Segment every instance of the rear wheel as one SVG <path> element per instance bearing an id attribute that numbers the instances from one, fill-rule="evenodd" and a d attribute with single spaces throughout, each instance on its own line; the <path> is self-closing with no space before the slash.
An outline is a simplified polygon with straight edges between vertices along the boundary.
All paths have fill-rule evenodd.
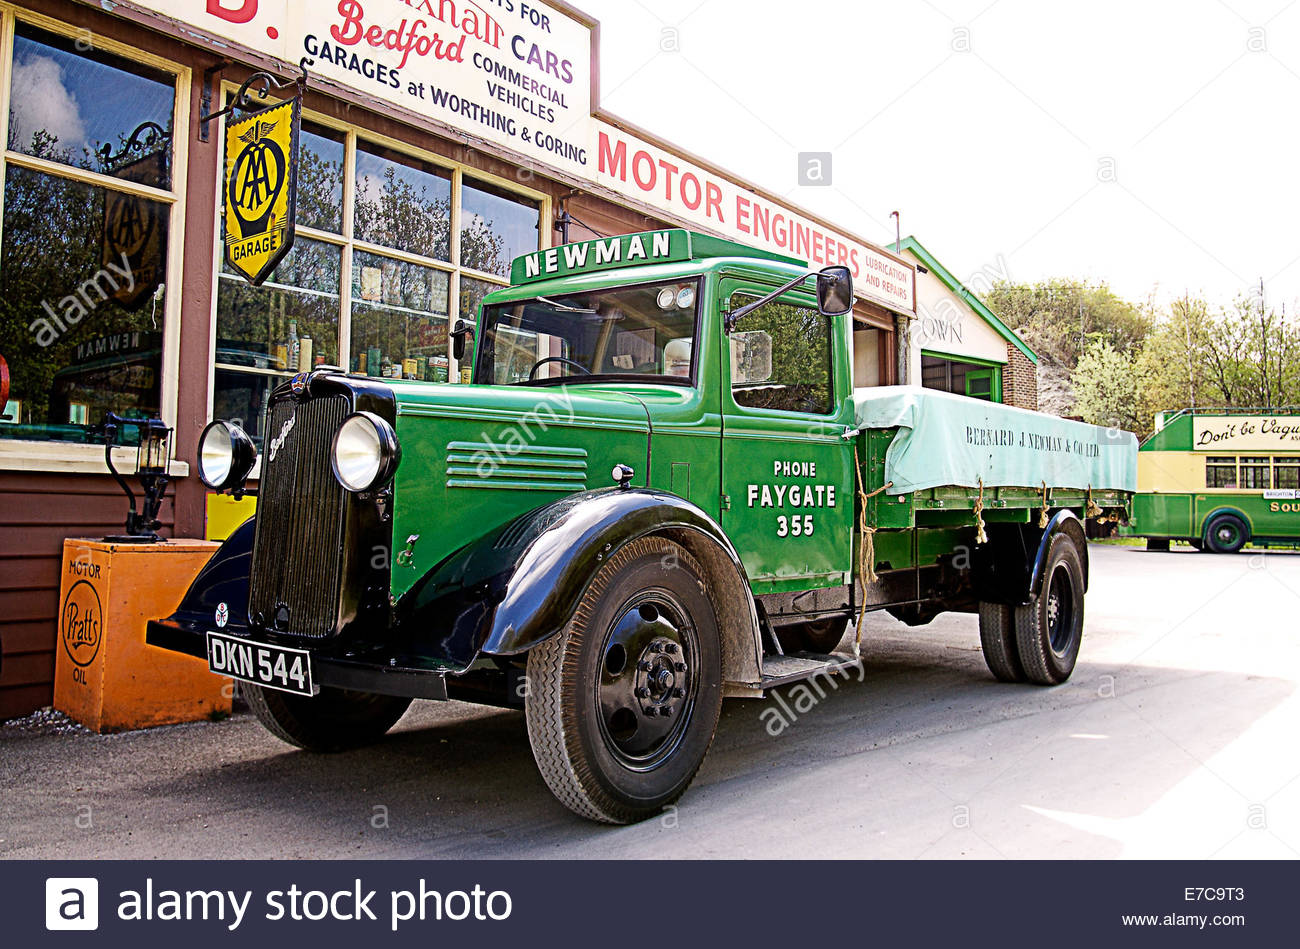
<path id="1" fill-rule="evenodd" d="M 1004 682 L 1023 682 L 1027 678 L 1018 653 L 1014 608 L 1005 604 L 981 602 L 979 606 L 979 624 L 982 650 L 987 666 L 997 680 Z"/>
<path id="2" fill-rule="evenodd" d="M 528 686 L 525 708 L 531 746 L 542 777 L 559 800 L 580 816 L 607 823 L 628 823 L 649 817 L 680 797 L 694 777 L 712 741 L 720 715 L 722 670 L 718 621 L 705 589 L 703 568 L 684 548 L 664 538 L 643 538 L 620 548 L 597 572 L 565 631 L 530 652 L 527 664 Z"/>
<path id="3" fill-rule="evenodd" d="M 314 752 L 334 752 L 370 745 L 380 740 L 405 712 L 412 699 L 322 687 L 315 697 L 298 696 L 241 682 L 241 691 L 260 722 L 273 734 L 288 743 Z"/>
<path id="4" fill-rule="evenodd" d="M 1237 515 L 1224 513 L 1217 516 L 1207 525 L 1205 533 L 1205 546 L 1214 553 L 1236 553 L 1248 542 L 1250 534 L 1248 526 Z"/>
<path id="5" fill-rule="evenodd" d="M 1060 532 L 1052 538 L 1036 597 L 1029 603 L 1015 608 L 1015 625 L 1018 654 L 1028 681 L 1043 685 L 1060 684 L 1069 678 L 1076 663 L 1082 637 L 1084 610 L 1084 592 L 1082 559 L 1073 537 Z"/>
<path id="6" fill-rule="evenodd" d="M 850 619 L 845 616 L 787 626 L 779 628 L 777 634 L 784 648 L 794 651 L 803 651 L 819 654 L 829 654 L 843 641 Z"/>

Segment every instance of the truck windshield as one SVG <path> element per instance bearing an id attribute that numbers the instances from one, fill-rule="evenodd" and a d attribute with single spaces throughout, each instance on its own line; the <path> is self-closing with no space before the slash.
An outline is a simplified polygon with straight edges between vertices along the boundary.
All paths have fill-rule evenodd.
<path id="1" fill-rule="evenodd" d="M 692 382 L 699 293 L 698 280 L 690 280 L 622 287 L 571 294 L 542 296 L 531 299 L 489 306 L 484 310 L 478 351 L 476 381 L 486 384 L 543 385 L 575 381 L 644 381 L 688 385 Z"/>

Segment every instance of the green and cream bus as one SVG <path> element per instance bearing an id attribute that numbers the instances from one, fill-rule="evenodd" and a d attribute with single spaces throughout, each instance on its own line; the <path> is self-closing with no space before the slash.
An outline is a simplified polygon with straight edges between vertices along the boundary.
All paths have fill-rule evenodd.
<path id="1" fill-rule="evenodd" d="M 1157 416 L 1157 430 L 1139 447 L 1138 492 L 1134 499 L 1133 527 L 1127 532 L 1147 539 L 1147 549 L 1168 550 L 1171 541 L 1184 541 L 1201 550 L 1220 553 L 1235 553 L 1248 543 L 1267 545 L 1300 545 L 1300 408 L 1190 408 Z"/>

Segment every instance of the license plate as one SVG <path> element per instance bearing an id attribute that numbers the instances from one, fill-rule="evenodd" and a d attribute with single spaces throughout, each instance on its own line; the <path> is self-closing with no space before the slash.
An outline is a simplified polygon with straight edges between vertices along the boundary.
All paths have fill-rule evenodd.
<path id="1" fill-rule="evenodd" d="M 308 651 L 254 642 L 213 632 L 207 632 L 207 654 L 210 671 L 269 688 L 305 696 L 315 695 L 311 673 L 310 655 Z"/>

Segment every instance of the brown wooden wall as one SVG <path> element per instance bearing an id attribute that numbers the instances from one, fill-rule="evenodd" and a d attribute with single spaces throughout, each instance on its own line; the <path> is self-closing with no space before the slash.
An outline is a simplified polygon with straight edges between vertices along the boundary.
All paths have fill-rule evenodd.
<path id="1" fill-rule="evenodd" d="M 0 668 L 0 720 L 21 715 L 51 704 L 63 540 L 68 537 L 100 537 L 125 530 L 126 498 L 110 476 L 31 474 L 0 471 L 0 648 L 3 652 L 3 664 Z M 170 495 L 160 512 L 165 534 L 170 534 L 176 515 Z"/>

